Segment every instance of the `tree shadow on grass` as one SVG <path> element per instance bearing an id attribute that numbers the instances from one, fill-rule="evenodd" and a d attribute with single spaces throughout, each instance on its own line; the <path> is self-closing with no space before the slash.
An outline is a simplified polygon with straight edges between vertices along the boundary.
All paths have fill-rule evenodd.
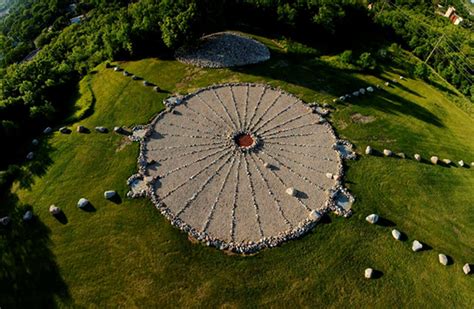
<path id="1" fill-rule="evenodd" d="M 55 257 L 51 251 L 50 229 L 37 217 L 29 222 L 23 222 L 22 217 L 27 208 L 19 205 L 18 198 L 12 194 L 4 194 L 0 198 L 1 203 L 0 214 L 8 214 L 12 220 L 8 226 L 0 229 L 0 249 L 2 261 L 0 265 L 0 308 L 27 308 L 31 307 L 42 308 L 55 308 L 59 302 L 65 305 L 72 303 L 68 288 L 61 275 Z"/>
<path id="2" fill-rule="evenodd" d="M 283 81 L 291 85 L 292 84 L 319 92 L 324 92 L 336 97 L 352 92 L 360 88 L 370 86 L 367 82 L 354 76 L 354 74 L 346 70 L 333 67 L 317 59 L 312 55 L 284 53 L 272 50 L 272 58 L 268 61 L 260 64 L 231 68 L 235 72 L 271 79 Z M 372 108 L 388 114 L 401 114 L 408 115 L 425 122 L 439 127 L 443 126 L 441 120 L 434 114 L 427 109 L 400 96 L 381 90 L 376 90 L 373 94 L 367 95 L 361 98 L 351 98 L 349 102 L 350 104 Z M 285 61 L 288 65 L 283 68 L 277 65 L 279 61 Z M 379 74 L 378 78 L 383 79 Z"/>

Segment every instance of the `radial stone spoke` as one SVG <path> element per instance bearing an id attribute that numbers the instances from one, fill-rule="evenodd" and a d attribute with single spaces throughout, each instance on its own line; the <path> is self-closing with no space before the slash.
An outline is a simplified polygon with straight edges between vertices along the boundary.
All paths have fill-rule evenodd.
<path id="1" fill-rule="evenodd" d="M 208 165 L 195 174 L 190 177 L 184 182 L 177 186 L 167 193 L 160 198 L 163 200 L 167 198 L 172 194 L 181 188 L 189 182 L 193 180 L 201 174 L 207 170 L 218 162 L 226 155 L 228 155 L 228 153 L 225 153 L 213 161 Z"/>
<path id="2" fill-rule="evenodd" d="M 230 127 L 220 116 L 216 114 L 221 121 L 223 121 L 224 126 L 221 124 L 219 124 L 213 120 L 208 117 L 204 114 L 192 108 L 188 105 L 187 108 L 197 115 L 201 116 L 202 117 L 211 123 L 217 128 L 219 128 L 223 129 L 226 127 Z M 211 109 L 209 105 L 198 95 L 195 96 L 209 109 Z M 197 123 L 195 122 L 197 121 L 191 120 L 193 118 L 192 117 L 187 117 L 193 122 Z"/>
<path id="3" fill-rule="evenodd" d="M 254 156 L 250 156 L 253 162 L 254 162 L 254 166 L 258 173 L 260 177 L 260 178 L 265 185 L 268 191 L 267 191 L 270 196 L 271 196 L 274 202 L 278 212 L 282 218 L 286 225 L 288 225 L 290 229 L 291 228 L 293 227 L 292 225 L 285 215 L 282 209 L 280 202 L 275 195 L 271 189 L 267 179 L 264 176 L 262 172 L 258 166 L 257 163 L 253 157 Z"/>
<path id="4" fill-rule="evenodd" d="M 222 121 L 225 126 L 231 129 L 233 129 L 231 124 L 230 124 L 221 116 L 206 102 L 197 94 L 196 97 L 217 117 Z"/>
<path id="5" fill-rule="evenodd" d="M 294 143 L 294 144 L 279 142 L 272 142 L 266 141 L 265 144 L 270 144 L 286 146 L 302 147 L 306 148 L 315 147 L 320 148 L 324 148 L 324 146 L 311 144 L 298 144 Z"/>
<path id="6" fill-rule="evenodd" d="M 186 203 L 182 209 L 175 215 L 179 217 L 185 211 L 199 195 L 212 180 L 215 176 L 219 174 L 219 173 L 222 169 L 232 157 L 233 156 L 229 156 L 226 161 L 225 161 L 219 166 L 215 172 L 211 174 L 201 186 Z"/>
<path id="7" fill-rule="evenodd" d="M 197 128 L 192 128 L 176 124 L 170 123 L 169 126 L 174 127 L 180 128 L 182 129 L 191 131 L 203 134 L 209 134 L 207 135 L 213 138 L 218 137 L 223 137 L 223 135 L 218 134 L 217 135 L 215 131 L 201 130 Z M 190 118 L 186 120 L 194 121 Z"/>
<path id="8" fill-rule="evenodd" d="M 208 159 L 214 155 L 219 154 L 217 153 L 225 152 L 222 156 L 226 154 L 228 151 L 230 147 L 225 147 L 227 148 L 221 149 L 210 154 L 208 154 L 197 159 L 196 160 L 189 163 L 187 163 L 169 171 L 165 174 L 161 176 L 160 177 L 160 178 L 164 178 L 172 174 L 190 166 L 205 160 Z"/>
<path id="9" fill-rule="evenodd" d="M 267 138 L 274 136 L 278 134 L 284 133 L 289 131 L 296 130 L 307 127 L 311 127 L 316 125 L 320 123 L 319 122 L 317 123 L 306 123 L 296 127 L 292 127 L 276 131 L 272 132 L 268 134 L 260 134 L 260 136 Z"/>
<path id="10" fill-rule="evenodd" d="M 316 169 L 310 166 L 306 165 L 303 163 L 299 162 L 281 154 L 279 154 L 279 157 L 283 158 L 291 162 L 301 166 L 302 167 L 306 169 L 308 169 L 321 174 L 324 175 L 326 174 L 326 172 L 319 170 Z"/>
<path id="11" fill-rule="evenodd" d="M 256 220 L 258 225 L 260 236 L 261 237 L 263 237 L 264 233 L 263 233 L 261 221 L 259 211 L 259 207 L 256 201 L 255 196 L 255 192 L 253 182 L 251 178 L 251 175 L 248 166 L 248 164 L 246 156 L 244 156 L 245 167 L 245 171 L 249 181 L 251 192 L 251 196 L 254 209 L 255 207 L 255 212 Z"/>
<path id="12" fill-rule="evenodd" d="M 323 161 L 336 162 L 333 160 L 328 158 L 320 157 L 322 156 L 317 156 L 306 153 L 298 153 L 299 155 L 313 159 L 317 159 L 318 160 Z M 276 149 L 276 150 L 285 152 L 290 154 L 294 154 L 294 151 L 291 151 L 284 148 L 278 147 L 273 148 L 272 146 L 272 149 Z M 266 145 L 269 146 L 271 145 Z"/>
<path id="13" fill-rule="evenodd" d="M 246 89 L 246 93 L 245 106 L 244 111 L 243 124 L 242 128 L 247 128 L 247 114 L 248 110 L 249 92 L 249 85 L 247 85 Z"/>
<path id="14" fill-rule="evenodd" d="M 296 134 L 282 135 L 269 137 L 265 137 L 266 140 L 276 139 L 281 138 L 298 137 L 303 137 L 312 136 L 317 134 L 319 134 L 314 132 L 312 133 L 306 133 Z"/>
<path id="15" fill-rule="evenodd" d="M 186 148 L 191 148 L 204 146 L 221 145 L 227 143 L 224 141 L 219 141 L 217 142 L 206 143 L 198 144 L 180 145 L 173 146 L 157 147 L 152 147 L 147 149 L 148 151 L 165 150 L 173 149 Z"/>
<path id="16" fill-rule="evenodd" d="M 217 100 L 219 101 L 224 109 L 226 114 L 235 130 L 239 129 L 238 128 L 238 127 L 233 120 L 231 116 L 229 111 L 226 106 L 221 99 L 215 90 L 213 89 L 212 91 Z"/>
<path id="17" fill-rule="evenodd" d="M 238 186 L 240 174 L 241 158 L 241 154 L 238 159 L 238 163 L 236 171 L 235 182 L 235 188 L 233 198 L 232 208 L 231 215 L 231 227 L 230 234 L 232 241 L 235 241 L 235 231 L 236 221 L 235 212 L 238 200 Z"/>
<path id="18" fill-rule="evenodd" d="M 268 129 L 260 133 L 262 136 L 266 133 L 274 129 L 280 128 L 281 127 L 292 122 L 300 119 L 306 116 L 313 115 L 308 113 L 306 114 L 302 114 L 294 117 L 288 120 L 283 123 L 276 125 L 275 126 Z"/>
<path id="19" fill-rule="evenodd" d="M 188 155 L 192 155 L 216 149 L 221 149 L 222 147 L 222 145 L 217 145 L 219 146 L 204 148 L 206 149 L 194 150 L 186 153 L 182 153 L 178 155 L 173 155 L 159 159 L 159 162 L 164 162 L 169 160 L 172 159 L 182 158 L 188 156 Z"/>
<path id="20" fill-rule="evenodd" d="M 254 129 L 267 114 L 271 107 L 273 107 L 280 98 L 282 95 L 281 91 L 267 107 L 265 110 L 257 120 L 255 124 L 251 125 L 250 130 L 254 131 Z"/>
<path id="21" fill-rule="evenodd" d="M 220 200 L 221 195 L 226 185 L 231 172 L 235 162 L 235 157 L 232 157 L 232 161 L 229 168 L 219 189 L 216 197 L 212 205 L 208 215 L 205 223 L 203 227 L 203 231 L 205 232 L 208 230 L 210 223 L 213 218 L 215 210 L 217 205 Z"/>
<path id="22" fill-rule="evenodd" d="M 264 87 L 262 93 L 260 95 L 259 99 L 257 101 L 256 105 L 253 110 L 252 113 L 252 115 L 248 123 L 247 124 L 246 129 L 248 130 L 250 125 L 251 125 L 253 120 L 256 115 L 257 108 L 258 108 L 264 95 L 265 95 L 267 89 L 268 88 Z"/>
<path id="23" fill-rule="evenodd" d="M 233 104 L 234 102 L 234 107 L 235 109 L 238 122 L 238 128 L 240 129 L 242 128 L 241 117 L 239 112 L 237 108 L 237 102 L 235 98 L 235 94 L 234 93 L 233 88 L 234 87 L 230 86 L 230 90 L 232 99 Z"/>
<path id="24" fill-rule="evenodd" d="M 258 131 L 259 130 L 278 117 L 292 108 L 300 101 L 296 101 L 292 103 L 294 104 L 289 105 L 279 112 L 264 122 L 259 126 L 257 128 L 258 121 L 257 123 L 254 127 L 254 131 Z M 263 118 L 259 119 L 262 120 L 262 119 Z"/>

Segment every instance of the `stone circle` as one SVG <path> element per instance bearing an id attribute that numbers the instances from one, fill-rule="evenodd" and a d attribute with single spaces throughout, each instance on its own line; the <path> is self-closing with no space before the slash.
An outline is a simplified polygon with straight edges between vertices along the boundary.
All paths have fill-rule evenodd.
<path id="1" fill-rule="evenodd" d="M 340 206 L 336 200 L 341 194 L 353 203 L 353 198 L 341 184 L 340 180 L 343 175 L 342 156 L 334 147 L 339 141 L 330 125 L 322 116 L 315 114 L 298 98 L 281 90 L 264 85 L 252 84 L 222 84 L 201 89 L 178 100 L 165 100 L 168 108 L 157 116 L 149 126 L 136 126 L 130 138 L 141 143 L 138 161 L 139 172 L 131 177 L 128 182 L 132 190 L 126 195 L 135 197 L 147 195 L 172 224 L 187 232 L 190 236 L 211 246 L 240 253 L 251 253 L 267 247 L 273 247 L 285 241 L 302 235 L 314 226 L 324 213 L 331 211 L 346 216 L 351 213 L 350 207 Z M 335 175 L 338 180 L 326 178 L 326 172 Z"/>
<path id="2" fill-rule="evenodd" d="M 253 39 L 234 32 L 221 32 L 205 36 L 200 39 L 197 47 L 190 48 L 184 47 L 178 49 L 175 55 L 178 61 L 195 66 L 207 68 L 221 68 L 248 65 L 265 61 L 270 58 L 270 53 L 267 47 L 263 44 Z"/>

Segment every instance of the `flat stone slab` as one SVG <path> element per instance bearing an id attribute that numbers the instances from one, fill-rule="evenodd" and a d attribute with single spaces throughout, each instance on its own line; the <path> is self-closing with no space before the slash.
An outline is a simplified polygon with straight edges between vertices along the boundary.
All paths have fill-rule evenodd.
<path id="1" fill-rule="evenodd" d="M 173 107 L 174 112 L 164 111 L 157 116 L 140 139 L 139 173 L 128 180 L 132 190 L 129 196 L 145 194 L 150 197 L 160 211 L 175 225 L 189 233 L 192 237 L 219 248 L 241 252 L 254 252 L 262 248 L 275 246 L 283 241 L 299 236 L 308 230 L 327 212 L 339 208 L 342 214 L 346 213 L 345 206 L 338 205 L 334 199 L 339 189 L 342 172 L 342 155 L 332 147 L 338 141 L 329 123 L 321 121 L 321 116 L 313 113 L 300 99 L 288 93 L 265 85 L 245 84 L 225 84 L 202 89 L 184 97 L 181 103 Z M 334 175 L 331 179 L 326 177 L 327 172 Z"/>
<path id="2" fill-rule="evenodd" d="M 191 49 L 187 48 L 182 48 L 178 49 L 175 55 L 178 61 L 196 66 L 208 68 L 219 68 L 239 66 L 258 63 L 270 59 L 270 53 L 267 47 L 263 44 L 251 38 L 238 33 L 230 32 L 221 32 L 202 37 L 197 46 Z"/>

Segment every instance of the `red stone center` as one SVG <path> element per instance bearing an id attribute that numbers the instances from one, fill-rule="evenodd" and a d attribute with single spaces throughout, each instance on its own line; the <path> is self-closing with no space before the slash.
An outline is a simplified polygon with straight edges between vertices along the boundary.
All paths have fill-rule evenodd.
<path id="1" fill-rule="evenodd" d="M 238 135 L 235 139 L 235 141 L 239 147 L 248 147 L 252 145 L 253 145 L 254 141 L 251 135 L 249 134 L 240 134 L 242 135 Z"/>

